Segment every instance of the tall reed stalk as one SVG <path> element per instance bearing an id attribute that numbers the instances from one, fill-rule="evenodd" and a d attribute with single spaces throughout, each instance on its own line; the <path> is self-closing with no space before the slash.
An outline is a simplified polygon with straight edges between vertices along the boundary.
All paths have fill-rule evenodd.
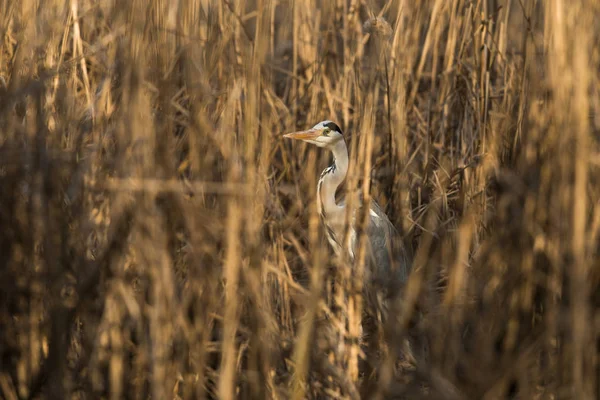
<path id="1" fill-rule="evenodd" d="M 193 399 L 276 398 L 594 399 L 600 397 L 600 5 L 591 0 L 431 0 L 418 2 L 401 0 L 180 0 L 176 1 L 0 0 L 0 326 L 0 397 L 8 399 L 59 398 L 178 398 Z M 331 156 L 307 145 L 283 142 L 281 134 L 327 119 L 335 120 L 344 130 L 350 149 L 350 172 L 343 187 L 351 210 L 358 206 L 357 188 L 366 203 L 377 201 L 391 218 L 414 257 L 413 270 L 405 288 L 390 299 L 390 317 L 366 336 L 364 298 L 366 258 L 365 213 L 358 213 L 359 248 L 355 262 L 335 257 L 326 242 L 315 204 L 317 178 Z"/>

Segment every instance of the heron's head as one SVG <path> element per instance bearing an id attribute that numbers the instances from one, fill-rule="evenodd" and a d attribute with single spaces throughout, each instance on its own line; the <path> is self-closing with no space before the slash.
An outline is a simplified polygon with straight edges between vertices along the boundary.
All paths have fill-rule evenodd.
<path id="1" fill-rule="evenodd" d="M 325 120 L 317 124 L 309 130 L 290 133 L 284 135 L 284 137 L 303 141 L 320 146 L 318 147 L 330 148 L 344 138 L 341 130 L 338 125 L 331 121 Z"/>

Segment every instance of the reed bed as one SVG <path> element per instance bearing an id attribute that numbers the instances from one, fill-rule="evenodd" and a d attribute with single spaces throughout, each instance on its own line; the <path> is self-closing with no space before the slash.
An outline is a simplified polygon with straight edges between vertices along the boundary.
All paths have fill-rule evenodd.
<path id="1" fill-rule="evenodd" d="M 332 0 L 96 0 L 1 0 L 0 5 L 0 341 L 0 397 L 7 399 L 215 399 L 598 399 L 600 391 L 600 4 L 591 0 L 425 0 Z M 282 133 L 307 128 L 328 118 L 342 126 L 351 151 L 351 168 L 345 186 L 352 205 L 354 188 L 383 207 L 413 255 L 413 270 L 405 287 L 391 300 L 390 317 L 369 336 L 363 331 L 364 242 L 355 263 L 335 258 L 325 239 L 315 204 L 317 178 L 331 156 L 307 145 L 283 141 Z"/>

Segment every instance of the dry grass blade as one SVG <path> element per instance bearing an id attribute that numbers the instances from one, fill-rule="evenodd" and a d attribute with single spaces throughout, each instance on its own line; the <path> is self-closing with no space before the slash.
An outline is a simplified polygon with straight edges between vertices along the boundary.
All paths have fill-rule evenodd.
<path id="1" fill-rule="evenodd" d="M 8 399 L 100 398 L 249 399 L 319 399 L 600 398 L 600 6 L 593 0 L 457 0 L 417 2 L 398 0 L 260 0 L 10 1 L 0 1 L 0 291 L 0 397 Z M 331 162 L 326 151 L 284 141 L 281 134 L 307 128 L 322 120 L 333 120 L 342 128 L 349 151 L 349 171 L 338 194 L 346 193 L 345 245 L 357 243 L 355 254 L 334 255 L 315 202 L 319 172 Z M 395 226 L 414 261 L 408 281 L 385 295 L 386 318 L 373 319 L 369 293 L 384 293 L 369 280 L 369 209 L 366 205 L 377 202 Z"/>

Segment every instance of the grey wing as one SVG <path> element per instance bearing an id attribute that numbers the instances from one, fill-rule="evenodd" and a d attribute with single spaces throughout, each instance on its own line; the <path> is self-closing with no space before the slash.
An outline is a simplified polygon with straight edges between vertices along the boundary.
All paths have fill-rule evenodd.
<path id="1" fill-rule="evenodd" d="M 379 206 L 374 199 L 370 203 L 369 218 L 369 223 L 366 234 L 369 238 L 369 249 L 367 257 L 367 268 L 365 272 L 368 274 L 365 278 L 378 286 L 382 286 L 390 289 L 401 286 L 408 278 L 411 266 L 411 261 L 401 237 L 387 216 Z M 357 237 L 353 234 L 351 248 L 356 250 L 357 242 Z M 363 202 L 362 193 L 359 193 L 359 203 L 362 208 Z M 339 203 L 345 206 L 345 198 Z"/>
<path id="2" fill-rule="evenodd" d="M 410 264 L 406 250 L 399 234 L 391 222 L 383 211 L 375 201 L 371 201 L 370 218 L 367 233 L 370 239 L 371 249 L 370 248 L 373 275 L 371 279 L 384 285 L 400 285 L 408 279 Z"/>
<path id="3" fill-rule="evenodd" d="M 368 254 L 366 269 L 368 275 L 364 293 L 367 304 L 367 313 L 383 322 L 387 320 L 389 312 L 389 299 L 399 294 L 407 280 L 411 264 L 406 250 L 399 234 L 391 222 L 376 202 L 372 201 L 369 213 L 369 225 L 366 232 L 369 238 L 370 247 Z"/>

